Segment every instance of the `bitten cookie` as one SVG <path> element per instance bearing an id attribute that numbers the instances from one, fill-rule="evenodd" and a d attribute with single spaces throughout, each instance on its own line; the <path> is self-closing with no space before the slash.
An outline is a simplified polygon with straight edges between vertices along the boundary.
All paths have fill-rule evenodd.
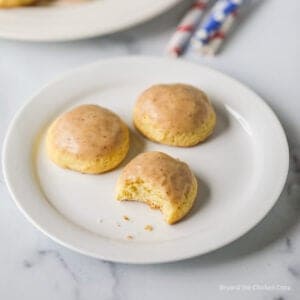
<path id="1" fill-rule="evenodd" d="M 47 153 L 51 160 L 59 166 L 84 173 L 101 173 L 115 168 L 125 157 L 129 148 L 129 130 L 125 124 L 116 114 L 105 108 L 95 105 L 82 105 L 67 112 L 56 119 L 51 125 L 48 130 L 46 138 Z"/>
<path id="2" fill-rule="evenodd" d="M 139 155 L 127 164 L 123 170 L 118 180 L 116 189 L 117 191 L 117 199 L 122 201 L 125 200 L 134 200 L 143 202 L 154 208 L 160 209 L 167 223 L 172 224 L 182 219 L 191 209 L 195 200 L 197 193 L 197 181 L 187 164 L 176 159 L 162 152 L 147 152 Z"/>
<path id="3" fill-rule="evenodd" d="M 159 84 L 151 87 L 146 90 L 139 96 L 134 109 L 134 123 L 136 127 L 143 135 L 151 140 L 164 144 L 176 146 L 192 146 L 205 140 L 213 131 L 216 121 L 216 114 L 208 98 L 204 92 L 190 85 L 184 84 Z"/>

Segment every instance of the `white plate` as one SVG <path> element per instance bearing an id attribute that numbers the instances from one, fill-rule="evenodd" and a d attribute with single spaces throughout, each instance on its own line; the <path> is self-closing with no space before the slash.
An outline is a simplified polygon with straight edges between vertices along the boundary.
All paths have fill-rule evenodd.
<path id="1" fill-rule="evenodd" d="M 185 62 L 145 57 L 128 57 L 103 61 L 81 68 L 46 86 L 19 111 L 8 130 L 3 155 L 4 174 L 11 194 L 18 206 L 32 223 L 51 238 L 67 247 L 85 254 L 107 260 L 130 263 L 148 263 L 174 261 L 202 254 L 218 248 L 236 239 L 247 232 L 263 218 L 275 203 L 284 185 L 288 169 L 288 148 L 284 132 L 275 115 L 259 96 L 235 80 L 215 70 Z M 46 158 L 44 147 L 44 135 L 46 126 L 62 112 L 83 103 L 95 103 L 110 108 L 121 116 L 130 126 L 133 132 L 131 116 L 133 107 L 138 94 L 150 85 L 162 82 L 186 82 L 205 89 L 217 110 L 217 129 L 213 136 L 203 144 L 190 148 L 180 148 L 164 146 L 147 141 L 137 134 L 133 133 L 131 151 L 125 162 L 117 169 L 102 175 L 85 175 L 59 168 Z M 190 214 L 185 219 L 173 226 L 165 224 L 159 211 L 152 210 L 142 203 L 125 202 L 121 203 L 114 199 L 115 182 L 122 168 L 136 153 L 149 150 L 160 150 L 187 162 L 199 179 L 200 190 L 198 199 Z M 146 224 L 151 224 L 155 229 L 151 232 L 143 230 Z M 133 240 L 126 239 L 127 235 L 133 235 Z M 123 220 L 124 215 L 129 217 L 130 221 Z"/>
<path id="2" fill-rule="evenodd" d="M 90 37 L 119 31 L 138 24 L 160 14 L 182 0 L 86 0 L 86 2 L 80 3 L 65 3 L 58 6 L 59 2 L 52 6 L 38 6 L 9 9 L 0 9 L 0 37 L 22 40 L 41 41 L 50 41 L 71 40 Z"/>

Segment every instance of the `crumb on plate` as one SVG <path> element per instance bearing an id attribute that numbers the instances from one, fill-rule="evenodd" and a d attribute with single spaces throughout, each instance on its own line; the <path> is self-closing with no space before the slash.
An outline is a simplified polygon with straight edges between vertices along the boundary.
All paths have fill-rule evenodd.
<path id="1" fill-rule="evenodd" d="M 127 235 L 127 237 L 125 237 L 129 240 L 132 240 L 133 238 L 133 236 L 131 235 Z"/>
<path id="2" fill-rule="evenodd" d="M 123 218 L 125 221 L 129 221 L 130 219 L 128 216 L 124 215 Z"/>
<path id="3" fill-rule="evenodd" d="M 144 230 L 149 231 L 153 231 L 153 226 L 149 224 L 145 226 L 144 229 Z"/>

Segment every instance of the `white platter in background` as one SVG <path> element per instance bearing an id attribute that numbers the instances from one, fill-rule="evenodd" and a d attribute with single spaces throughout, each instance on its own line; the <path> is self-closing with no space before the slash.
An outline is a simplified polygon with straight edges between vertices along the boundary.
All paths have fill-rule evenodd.
<path id="1" fill-rule="evenodd" d="M 123 30 L 148 20 L 166 11 L 183 0 L 87 0 L 81 3 L 63 3 L 59 5 L 59 1 L 52 5 L 42 6 L 32 6 L 9 9 L 0 9 L 0 37 L 19 40 L 38 41 L 60 41 L 80 39 L 107 34 Z"/>

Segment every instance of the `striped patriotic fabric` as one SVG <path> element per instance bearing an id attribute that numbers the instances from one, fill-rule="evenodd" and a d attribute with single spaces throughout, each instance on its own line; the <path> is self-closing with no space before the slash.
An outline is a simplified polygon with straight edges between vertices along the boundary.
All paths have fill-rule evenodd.
<path id="1" fill-rule="evenodd" d="M 201 52 L 205 55 L 210 55 L 212 56 L 216 54 L 222 45 L 229 32 L 233 26 L 236 20 L 237 15 L 237 11 L 234 11 L 234 12 L 227 16 L 219 30 L 215 32 L 211 38 L 210 38 L 209 42 L 202 47 Z"/>
<path id="2" fill-rule="evenodd" d="M 178 57 L 183 53 L 192 35 L 196 29 L 200 22 L 204 11 L 207 5 L 210 0 L 198 0 L 194 2 L 191 8 L 184 17 L 181 21 L 171 39 L 167 47 L 167 53 L 172 56 Z"/>
<path id="3" fill-rule="evenodd" d="M 193 39 L 193 47 L 200 49 L 210 41 L 223 25 L 226 19 L 227 21 L 227 25 L 232 22 L 234 18 L 233 13 L 236 12 L 240 5 L 242 4 L 243 0 L 218 0 L 212 9 L 212 13 L 209 16 L 207 20 L 199 30 L 197 30 Z"/>

